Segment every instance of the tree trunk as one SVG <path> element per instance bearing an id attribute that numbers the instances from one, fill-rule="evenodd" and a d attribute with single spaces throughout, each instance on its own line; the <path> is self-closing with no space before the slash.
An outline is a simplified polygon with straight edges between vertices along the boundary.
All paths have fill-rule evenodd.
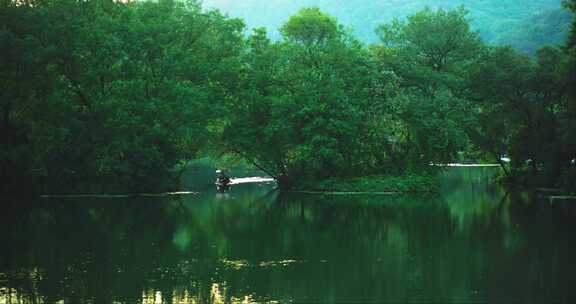
<path id="1" fill-rule="evenodd" d="M 294 185 L 294 181 L 290 176 L 284 175 L 280 175 L 276 178 L 277 180 L 279 189 L 282 190 L 291 190 Z"/>

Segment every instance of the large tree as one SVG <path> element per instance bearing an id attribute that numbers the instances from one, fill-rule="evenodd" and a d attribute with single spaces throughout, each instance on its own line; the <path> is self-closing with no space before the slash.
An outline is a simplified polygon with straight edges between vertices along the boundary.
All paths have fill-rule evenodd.
<path id="1" fill-rule="evenodd" d="M 231 150 L 248 159 L 279 180 L 281 187 L 291 187 L 297 179 L 325 178 L 330 176 L 350 174 L 363 160 L 358 151 L 358 142 L 364 126 L 365 108 L 370 98 L 368 92 L 371 76 L 374 70 L 367 53 L 359 43 L 346 34 L 333 18 L 313 8 L 307 8 L 290 18 L 282 29 L 285 40 L 271 44 L 260 29 L 250 38 L 251 46 L 245 73 L 245 82 L 236 102 L 231 105 L 231 120 L 225 131 L 225 141 Z"/>
<path id="2" fill-rule="evenodd" d="M 458 92 L 461 79 L 465 74 L 467 68 L 482 51 L 483 46 L 478 33 L 471 30 L 467 17 L 467 11 L 462 7 L 446 11 L 442 9 L 434 10 L 427 8 L 403 20 L 396 19 L 391 23 L 382 25 L 377 29 L 382 43 L 376 47 L 380 60 L 394 70 L 401 78 L 401 85 L 418 89 L 423 94 L 433 97 L 438 90 L 447 89 Z"/>
<path id="3" fill-rule="evenodd" d="M 237 85 L 237 70 L 241 67 L 238 57 L 243 47 L 243 22 L 223 16 L 217 12 L 203 12 L 196 1 L 180 2 L 173 1 L 135 2 L 46 0 L 32 4 L 9 1 L 2 1 L 0 39 L 2 55 L 0 79 L 9 89 L 2 92 L 1 117 L 2 148 L 1 175 L 12 182 L 19 175 L 38 178 L 33 185 L 46 185 L 44 191 L 73 191 L 75 186 L 106 184 L 102 189 L 77 189 L 82 191 L 113 190 L 149 190 L 177 186 L 175 166 L 181 161 L 193 157 L 209 138 L 209 125 L 219 118 L 219 108 Z"/>
<path id="4" fill-rule="evenodd" d="M 435 10 L 427 8 L 403 20 L 395 20 L 388 24 L 381 25 L 378 29 L 382 43 L 372 47 L 374 57 L 379 61 L 381 69 L 390 71 L 396 75 L 399 89 L 394 98 L 388 101 L 396 111 L 395 115 L 400 121 L 401 131 L 393 138 L 395 145 L 401 147 L 400 151 L 408 161 L 404 166 L 419 164 L 419 170 L 426 168 L 430 162 L 441 163 L 452 161 L 456 158 L 457 152 L 464 150 L 469 145 L 466 134 L 466 129 L 475 124 L 472 108 L 462 93 L 465 89 L 464 82 L 468 69 L 485 48 L 478 34 L 470 29 L 466 11 L 462 7 L 446 11 L 441 9 Z"/>

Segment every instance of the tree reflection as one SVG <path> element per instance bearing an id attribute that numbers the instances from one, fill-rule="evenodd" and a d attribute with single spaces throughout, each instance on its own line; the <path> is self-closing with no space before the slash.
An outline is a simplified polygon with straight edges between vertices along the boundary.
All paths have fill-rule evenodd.
<path id="1" fill-rule="evenodd" d="M 62 300 L 66 303 L 165 303 L 294 301 L 303 302 L 423 301 L 428 302 L 512 301 L 535 302 L 545 300 L 566 301 L 575 297 L 568 278 L 576 269 L 570 262 L 574 254 L 574 208 L 564 204 L 549 204 L 515 194 L 505 195 L 461 176 L 453 179 L 460 184 L 444 189 L 442 196 L 327 196 L 268 193 L 265 188 L 234 189 L 227 199 L 217 198 L 212 192 L 202 197 L 170 199 L 81 200 L 14 201 L 6 204 L 0 219 L 5 223 L 0 238 L 4 249 L 0 254 L 0 303 L 55 303 Z"/>

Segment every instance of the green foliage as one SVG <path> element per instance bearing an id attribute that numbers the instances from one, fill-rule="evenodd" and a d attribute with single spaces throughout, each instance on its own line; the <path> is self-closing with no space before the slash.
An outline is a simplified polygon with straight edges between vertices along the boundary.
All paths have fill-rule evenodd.
<path id="1" fill-rule="evenodd" d="M 472 115 L 469 103 L 465 100 L 455 97 L 450 93 L 445 91 L 432 98 L 409 94 L 402 96 L 404 103 L 401 115 L 406 125 L 408 137 L 406 143 L 404 157 L 410 157 L 422 166 L 427 166 L 431 163 L 448 163 L 454 161 L 458 152 L 464 150 L 468 143 L 468 137 L 466 131 L 466 127 L 476 122 Z"/>
<path id="2" fill-rule="evenodd" d="M 284 26 L 287 40 L 270 44 L 262 31 L 257 31 L 249 40 L 252 47 L 247 55 L 247 65 L 243 75 L 242 91 L 238 92 L 237 100 L 229 104 L 229 123 L 224 132 L 223 140 L 230 150 L 250 160 L 260 168 L 281 181 L 281 185 L 288 187 L 295 178 L 323 178 L 335 174 L 347 174 L 363 159 L 358 157 L 358 137 L 363 127 L 364 108 L 369 97 L 370 75 L 375 72 L 367 52 L 354 40 L 337 30 L 337 25 L 323 27 L 334 20 L 315 9 L 304 9 Z M 332 33 L 325 32 L 326 28 L 335 29 Z M 315 27 L 310 24 L 319 24 L 321 31 Z"/>
<path id="3" fill-rule="evenodd" d="M 409 64 L 417 65 L 431 69 L 435 71 L 454 70 L 456 65 L 471 58 L 481 48 L 482 44 L 478 34 L 472 31 L 466 18 L 467 12 L 462 6 L 457 9 L 448 11 L 440 9 L 435 11 L 427 8 L 409 17 L 406 22 L 396 19 L 389 24 L 381 25 L 377 31 L 384 46 L 394 49 L 396 55 Z"/>
<path id="4" fill-rule="evenodd" d="M 289 18 L 289 20 L 284 24 L 280 30 L 283 36 L 287 39 L 296 42 L 302 43 L 309 46 L 312 45 L 325 43 L 335 39 L 338 35 L 338 25 L 336 19 L 322 12 L 317 8 L 303 8 L 295 15 Z"/>
<path id="5" fill-rule="evenodd" d="M 378 27 L 381 43 L 366 48 L 333 17 L 316 8 L 303 8 L 281 26 L 282 39 L 272 40 L 264 28 L 256 28 L 250 36 L 243 36 L 244 21 L 227 17 L 216 11 L 203 11 L 198 1 L 132 2 L 48 0 L 31 3 L 8 1 L 0 2 L 0 84 L 9 89 L 0 91 L 0 177 L 10 182 L 2 184 L 2 193 L 31 185 L 43 191 L 92 191 L 115 190 L 148 191 L 175 187 L 186 160 L 207 154 L 226 160 L 232 154 L 275 177 L 283 189 L 319 180 L 374 175 L 434 174 L 438 169 L 430 164 L 454 162 L 464 154 L 497 159 L 506 154 L 512 158 L 511 168 L 505 167 L 507 176 L 553 186 L 573 187 L 574 166 L 569 162 L 576 157 L 575 49 L 571 38 L 563 49 L 548 47 L 539 49 L 534 58 L 507 47 L 487 47 L 470 24 L 467 10 L 451 1 L 445 8 L 425 8 L 404 19 L 395 19 Z M 404 190 L 413 188 L 400 181 L 393 184 Z M 571 0 L 564 5 L 574 10 Z"/>
<path id="6" fill-rule="evenodd" d="M 570 28 L 570 34 L 566 44 L 567 48 L 574 48 L 576 45 L 576 19 L 574 18 L 573 17 L 572 22 Z M 572 0 L 563 0 L 562 3 L 565 8 L 569 9 L 572 13 L 576 12 L 576 1 Z"/>
<path id="7" fill-rule="evenodd" d="M 455 95 L 462 87 L 464 71 L 482 47 L 478 36 L 469 30 L 463 8 L 449 12 L 425 10 L 411 18 L 407 24 L 395 23 L 394 33 L 382 28 L 394 42 L 368 51 L 360 44 L 332 23 L 333 19 L 315 9 L 303 9 L 284 25 L 285 40 L 273 44 L 267 39 L 263 30 L 257 30 L 249 40 L 250 48 L 242 88 L 236 101 L 229 104 L 229 121 L 222 140 L 229 150 L 247 159 L 280 181 L 280 186 L 289 188 L 301 181 L 310 181 L 337 176 L 356 176 L 384 172 L 397 173 L 407 171 L 434 172 L 429 163 L 448 163 L 469 144 L 467 134 L 464 127 L 474 123 L 469 102 Z M 433 79 L 430 85 L 418 82 L 414 74 L 427 80 Z M 332 34 L 326 34 L 326 28 L 333 29 Z M 430 35 L 439 39 L 426 40 Z"/>
<path id="8" fill-rule="evenodd" d="M 468 101 L 460 96 L 464 89 L 463 85 L 467 70 L 484 48 L 477 33 L 471 31 L 466 18 L 466 12 L 462 7 L 449 11 L 426 9 L 410 17 L 405 21 L 395 20 L 391 23 L 380 26 L 379 31 L 383 44 L 372 47 L 373 55 L 379 62 L 382 69 L 390 70 L 396 75 L 399 87 L 392 98 L 387 102 L 394 110 L 394 115 L 401 120 L 396 124 L 402 130 L 393 139 L 397 152 L 405 158 L 404 167 L 418 165 L 421 169 L 429 166 L 430 163 L 445 163 L 455 160 L 458 152 L 466 149 L 469 144 L 466 130 L 476 123 L 473 108 Z"/>
<path id="9" fill-rule="evenodd" d="M 0 41 L 3 50 L 0 81 L 11 89 L 2 92 L 2 152 L 1 175 L 15 181 L 20 174 L 27 182 L 41 187 L 43 191 L 87 191 L 120 190 L 146 191 L 174 187 L 177 183 L 177 165 L 181 160 L 193 157 L 211 135 L 206 125 L 218 119 L 220 103 L 236 85 L 236 71 L 241 67 L 237 57 L 242 47 L 243 22 L 225 17 L 216 12 L 203 13 L 195 0 L 186 3 L 167 1 L 122 4 L 104 1 L 82 2 L 56 0 L 40 2 L 33 6 L 3 2 Z M 82 181 L 103 186 L 95 188 L 84 188 Z M 4 184 L 4 191 L 17 191 L 10 185 Z"/>
<path id="10" fill-rule="evenodd" d="M 396 74 L 400 76 L 403 86 L 417 89 L 423 94 L 433 97 L 439 89 L 446 88 L 456 92 L 469 64 L 481 53 L 483 45 L 477 32 L 472 32 L 466 18 L 466 11 L 461 7 L 455 10 L 447 11 L 441 10 L 433 11 L 428 8 L 410 17 L 405 21 L 395 20 L 389 24 L 382 25 L 378 29 L 383 45 L 374 48 L 382 63 L 392 68 Z"/>
<path id="11" fill-rule="evenodd" d="M 565 183 L 562 172 L 570 170 L 570 161 L 574 158 L 575 152 L 573 144 L 564 137 L 569 126 L 573 124 L 573 119 L 569 118 L 569 110 L 565 87 L 566 79 L 563 75 L 565 55 L 557 48 L 543 48 L 538 51 L 538 57 L 533 59 L 508 47 L 501 47 L 490 50 L 470 72 L 470 98 L 476 101 L 480 110 L 478 114 L 480 124 L 473 132 L 474 142 L 481 148 L 491 152 L 496 159 L 506 154 L 512 158 L 512 168 L 506 175 L 509 180 L 532 185 L 561 186 Z"/>

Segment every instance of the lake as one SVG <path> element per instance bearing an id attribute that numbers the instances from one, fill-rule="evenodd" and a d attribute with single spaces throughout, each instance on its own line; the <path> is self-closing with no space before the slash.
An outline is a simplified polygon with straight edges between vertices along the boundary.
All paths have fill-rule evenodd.
<path id="1" fill-rule="evenodd" d="M 169 197 L 112 198 L 62 198 L 34 199 L 2 198 L 0 245 L 0 303 L 250 303 L 254 302 L 287 303 L 293 302 L 438 303 L 500 302 L 505 303 L 574 303 L 576 299 L 576 202 L 541 198 L 522 193 L 509 195 L 489 182 L 498 168 L 449 168 L 442 176 L 442 189 L 439 195 L 336 196 L 270 192 L 274 184 L 246 184 L 234 186 L 228 194 L 216 193 L 212 185 L 198 187 L 199 194 Z"/>

